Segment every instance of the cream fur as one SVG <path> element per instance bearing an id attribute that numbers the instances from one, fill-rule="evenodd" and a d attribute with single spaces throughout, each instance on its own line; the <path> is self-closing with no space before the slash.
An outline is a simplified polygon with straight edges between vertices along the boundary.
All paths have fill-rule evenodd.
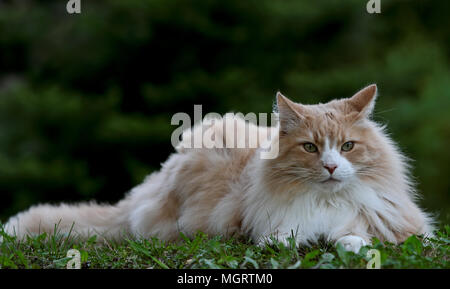
<path id="1" fill-rule="evenodd" d="M 114 206 L 90 204 L 52 206 L 48 205 L 38 205 L 11 218 L 6 225 L 6 232 L 22 237 L 29 233 L 53 232 L 56 223 L 60 231 L 66 233 L 71 229 L 82 237 L 98 234 L 106 238 L 122 239 L 124 235 L 149 237 L 154 236 L 166 240 L 178 240 L 180 231 L 189 236 L 200 230 L 210 235 L 249 235 L 256 243 L 270 241 L 269 236 L 274 236 L 283 242 L 292 235 L 300 244 L 316 243 L 321 236 L 329 241 L 342 243 L 347 250 L 357 251 L 374 237 L 395 243 L 403 242 L 410 234 L 432 234 L 432 219 L 415 204 L 415 192 L 409 178 L 409 172 L 405 159 L 381 127 L 370 119 L 376 96 L 376 86 L 372 85 L 362 90 L 349 99 L 336 100 L 328 103 L 308 106 L 294 103 L 279 94 L 278 101 L 279 125 L 275 127 L 258 127 L 250 124 L 250 129 L 266 134 L 270 131 L 280 139 L 280 156 L 272 161 L 259 158 L 259 149 L 187 149 L 182 145 L 193 133 L 186 131 L 181 144 L 162 166 L 161 170 L 148 176 L 143 183 L 133 189 L 124 199 Z M 315 142 L 320 151 L 315 155 L 304 151 L 299 143 L 304 141 Z M 341 152 L 339 146 L 348 136 L 357 143 L 352 152 Z M 333 174 L 339 181 L 325 181 L 330 175 L 322 166 L 329 163 L 339 165 Z M 235 117 L 238 130 L 245 129 L 246 121 Z M 223 123 L 219 122 L 214 124 L 225 145 L 226 140 L 219 128 Z"/>

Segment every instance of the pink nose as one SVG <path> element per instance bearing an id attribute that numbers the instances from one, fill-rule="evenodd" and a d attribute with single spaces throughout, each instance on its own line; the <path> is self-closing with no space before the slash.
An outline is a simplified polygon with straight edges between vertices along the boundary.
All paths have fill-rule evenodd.
<path id="1" fill-rule="evenodd" d="M 323 168 L 325 168 L 329 171 L 330 175 L 333 174 L 333 173 L 337 167 L 337 165 L 333 164 L 327 164 L 323 166 L 325 167 Z"/>

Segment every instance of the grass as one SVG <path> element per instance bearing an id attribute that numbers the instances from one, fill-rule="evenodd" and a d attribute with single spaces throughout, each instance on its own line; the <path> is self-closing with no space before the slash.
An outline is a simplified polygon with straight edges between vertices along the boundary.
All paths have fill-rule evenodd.
<path id="1" fill-rule="evenodd" d="M 368 250 L 373 248 L 379 250 L 381 257 L 381 268 L 450 268 L 449 248 L 450 244 L 449 234 L 450 226 L 446 226 L 436 233 L 436 238 L 425 240 L 419 236 L 412 236 L 401 245 L 383 244 L 374 238 L 372 246 L 363 247 L 359 254 L 344 251 L 340 246 L 336 248 L 330 244 L 322 243 L 313 247 L 296 247 L 293 241 L 290 246 L 285 246 L 281 243 L 259 247 L 244 239 L 233 239 L 225 240 L 218 236 L 209 237 L 202 233 L 198 233 L 194 238 L 189 239 L 182 235 L 183 241 L 176 243 L 169 243 L 156 239 L 127 240 L 121 243 L 113 242 L 99 243 L 94 236 L 85 242 L 79 242 L 72 236 L 65 236 L 60 234 L 31 236 L 22 241 L 7 235 L 2 231 L 3 240 L 0 244 L 0 268 L 65 268 L 71 258 L 66 256 L 69 249 L 76 249 L 80 252 L 81 268 L 112 268 L 116 269 L 135 268 L 175 268 L 179 269 L 200 268 L 226 268 L 230 269 L 245 268 L 267 268 L 271 269 L 282 268 L 294 269 L 299 268 L 366 268 L 368 262 L 371 258 L 366 255 Z"/>

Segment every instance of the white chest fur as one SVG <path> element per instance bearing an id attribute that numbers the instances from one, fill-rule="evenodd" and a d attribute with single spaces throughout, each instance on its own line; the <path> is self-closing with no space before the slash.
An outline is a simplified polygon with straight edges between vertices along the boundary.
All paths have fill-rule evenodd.
<path id="1" fill-rule="evenodd" d="M 344 197 L 337 194 L 325 196 L 317 193 L 306 193 L 300 195 L 289 202 L 273 197 L 273 194 L 260 194 L 260 198 L 254 198 L 248 205 L 244 219 L 244 224 L 251 229 L 251 233 L 253 238 L 258 241 L 271 235 L 277 237 L 280 241 L 284 241 L 288 237 L 295 237 L 298 243 L 307 244 L 310 242 L 316 242 L 321 236 L 328 240 L 333 239 L 338 232 L 342 232 L 346 227 L 354 221 L 358 214 L 358 210 L 352 202 L 347 201 Z"/>

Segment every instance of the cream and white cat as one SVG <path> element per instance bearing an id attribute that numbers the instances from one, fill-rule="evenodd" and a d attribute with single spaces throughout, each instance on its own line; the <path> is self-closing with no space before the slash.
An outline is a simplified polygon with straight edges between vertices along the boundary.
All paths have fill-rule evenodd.
<path id="1" fill-rule="evenodd" d="M 331 242 L 340 243 L 348 250 L 358 252 L 361 246 L 368 244 L 372 237 L 395 243 L 403 242 L 411 234 L 432 234 L 432 219 L 415 204 L 416 194 L 409 177 L 410 171 L 405 159 L 381 126 L 370 119 L 377 92 L 376 85 L 371 85 L 358 92 L 351 98 L 335 100 L 325 104 L 305 105 L 295 103 L 278 93 L 277 102 L 279 120 L 277 127 L 260 127 L 246 123 L 243 119 L 235 118 L 238 131 L 248 125 L 253 130 L 263 133 L 271 132 L 273 141 L 279 141 L 279 156 L 274 159 L 261 159 L 258 153 L 262 148 L 244 149 L 219 148 L 211 149 L 186 149 L 181 144 L 162 166 L 161 170 L 148 176 L 143 183 L 136 187 L 121 201 L 115 205 L 99 205 L 94 203 L 73 205 L 38 205 L 11 218 L 5 227 L 7 232 L 22 237 L 29 233 L 53 232 L 56 223 L 60 232 L 67 232 L 71 229 L 83 238 L 96 233 L 105 238 L 121 239 L 126 233 L 139 238 L 154 236 L 166 240 L 178 240 L 180 231 L 190 237 L 199 230 L 211 235 L 248 235 L 257 243 L 270 242 L 270 235 L 285 243 L 288 236 L 295 238 L 299 244 L 312 244 L 322 237 Z M 193 131 L 186 131 L 183 137 L 187 140 Z M 218 137 L 223 130 L 217 130 Z"/>

